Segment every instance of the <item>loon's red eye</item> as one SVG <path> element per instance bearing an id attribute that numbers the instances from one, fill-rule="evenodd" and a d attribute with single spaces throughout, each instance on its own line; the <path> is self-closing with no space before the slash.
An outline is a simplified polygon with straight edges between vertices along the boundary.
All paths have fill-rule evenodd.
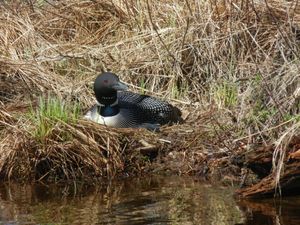
<path id="1" fill-rule="evenodd" d="M 108 81 L 109 80 L 104 80 L 104 84 L 105 82 L 107 85 Z"/>

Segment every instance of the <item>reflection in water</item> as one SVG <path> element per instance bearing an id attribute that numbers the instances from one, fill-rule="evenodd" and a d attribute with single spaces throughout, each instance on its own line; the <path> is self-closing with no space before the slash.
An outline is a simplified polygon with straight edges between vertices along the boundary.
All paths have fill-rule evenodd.
<path id="1" fill-rule="evenodd" d="M 179 224 L 232 225 L 236 224 L 253 225 L 287 225 L 300 224 L 300 198 L 287 198 L 279 202 L 271 200 L 249 201 L 235 201 L 233 197 L 233 189 L 207 185 L 189 178 L 171 177 L 144 177 L 146 178 L 127 179 L 120 181 L 115 181 L 95 187 L 77 186 L 51 186 L 10 184 L 0 185 L 0 224 L 125 224 Z"/>
<path id="2" fill-rule="evenodd" d="M 240 208 L 244 210 L 246 215 L 246 220 L 245 225 L 255 225 L 253 224 L 262 225 L 300 225 L 300 196 L 295 197 L 286 197 L 282 199 L 271 199 L 249 200 L 242 200 L 238 202 Z"/>
<path id="3" fill-rule="evenodd" d="M 148 178 L 131 179 L 120 181 L 115 181 L 105 185 L 99 186 L 97 188 L 77 187 L 75 195 L 73 187 L 64 187 L 52 186 L 54 187 L 36 186 L 4 185 L 0 186 L 0 224 L 188 224 L 204 224 L 206 225 L 239 224 L 243 221 L 241 212 L 238 208 L 232 196 L 233 191 L 227 188 L 214 187 L 197 182 L 189 178 L 169 177 L 146 177 Z"/>

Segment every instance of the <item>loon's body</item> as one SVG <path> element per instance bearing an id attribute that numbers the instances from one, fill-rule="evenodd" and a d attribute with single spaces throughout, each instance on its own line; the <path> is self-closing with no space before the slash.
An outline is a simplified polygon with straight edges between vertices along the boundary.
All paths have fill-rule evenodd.
<path id="1" fill-rule="evenodd" d="M 158 129 L 160 125 L 182 122 L 181 113 L 179 109 L 169 104 L 168 103 L 146 95 L 142 95 L 126 91 L 121 91 L 127 89 L 126 85 L 123 84 L 115 74 L 106 72 L 98 76 L 94 84 L 94 91 L 98 103 L 89 110 L 85 117 L 86 118 L 98 123 L 112 127 L 140 127 L 152 130 Z"/>

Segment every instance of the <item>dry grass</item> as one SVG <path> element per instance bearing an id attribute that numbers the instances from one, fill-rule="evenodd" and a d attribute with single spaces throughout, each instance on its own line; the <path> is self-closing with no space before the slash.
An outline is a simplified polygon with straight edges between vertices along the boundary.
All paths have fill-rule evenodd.
<path id="1" fill-rule="evenodd" d="M 299 134 L 299 120 L 300 98 L 299 84 L 300 10 L 298 1 L 216 1 L 181 1 L 177 0 L 159 1 L 125 1 L 121 0 L 105 1 L 66 1 L 16 1 L 0 4 L 0 127 L 1 173 L 5 178 L 56 179 L 72 179 L 111 176 L 119 172 L 132 173 L 153 169 L 146 158 L 139 153 L 148 144 L 159 150 L 161 160 L 170 161 L 163 170 L 169 170 L 181 173 L 199 173 L 209 176 L 216 173 L 221 177 L 228 172 L 237 176 L 240 172 L 240 165 L 233 164 L 234 154 L 251 150 L 255 144 L 279 143 L 278 146 L 287 146 L 292 137 Z M 90 87 L 97 73 L 104 70 L 116 72 L 135 92 L 144 92 L 169 100 L 188 113 L 188 117 L 184 125 L 163 128 L 160 134 L 152 134 L 146 131 L 108 129 L 85 121 L 63 121 L 53 118 L 48 119 L 52 127 L 42 141 L 31 135 L 35 125 L 26 115 L 32 107 L 36 110 L 39 97 L 56 96 L 69 106 L 79 102 L 83 111 L 95 102 Z M 274 155 L 274 179 L 279 180 L 286 152 L 275 150 Z M 215 168 L 230 168 L 222 171 Z"/>

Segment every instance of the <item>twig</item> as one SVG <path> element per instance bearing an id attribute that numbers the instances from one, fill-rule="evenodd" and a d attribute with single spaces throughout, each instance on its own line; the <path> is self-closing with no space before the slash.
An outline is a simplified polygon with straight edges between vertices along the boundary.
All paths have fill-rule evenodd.
<path id="1" fill-rule="evenodd" d="M 151 10 L 149 2 L 149 0 L 146 1 L 147 5 L 148 13 L 150 20 L 151 24 L 159 39 L 168 53 L 170 57 L 175 61 L 173 62 L 178 62 L 178 61 L 175 57 L 171 52 L 165 43 L 160 35 L 156 26 L 153 21 L 152 14 L 151 15 Z"/>
<path id="2" fill-rule="evenodd" d="M 252 133 L 254 134 L 249 135 L 233 140 L 233 142 L 235 142 L 245 139 L 258 135 L 262 133 L 276 129 L 294 120 L 294 118 L 291 119 L 282 123 L 278 125 L 264 130 L 258 132 Z"/>

